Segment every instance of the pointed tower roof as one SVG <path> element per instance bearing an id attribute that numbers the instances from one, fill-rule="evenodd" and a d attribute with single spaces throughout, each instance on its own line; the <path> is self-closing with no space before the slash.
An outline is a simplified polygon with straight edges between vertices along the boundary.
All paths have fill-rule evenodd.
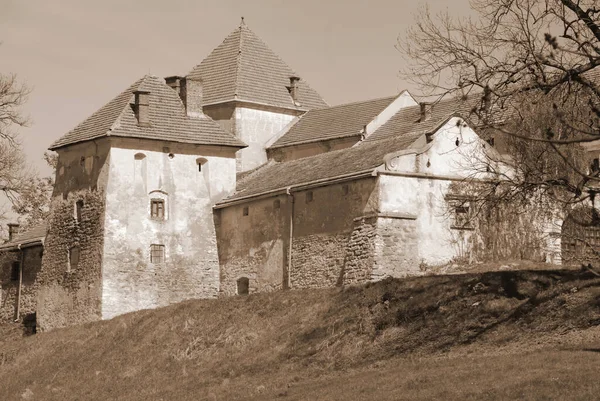
<path id="1" fill-rule="evenodd" d="M 214 104 L 237 100 L 291 109 L 304 110 L 327 107 L 327 103 L 303 79 L 298 82 L 297 103 L 293 100 L 289 90 L 290 78 L 299 76 L 267 46 L 256 34 L 249 29 L 242 19 L 242 23 L 216 48 L 198 65 L 189 73 L 188 77 L 203 80 L 203 101 L 204 105 Z"/>
<path id="2" fill-rule="evenodd" d="M 48 149 L 53 150 L 72 144 L 108 136 L 115 136 L 198 144 L 229 146 L 241 148 L 247 146 L 230 133 L 225 132 L 220 125 L 205 115 L 195 118 L 191 118 L 187 116 L 183 103 L 177 93 L 165 83 L 163 79 L 153 76 L 145 76 L 137 81 L 66 134 L 54 142 Z M 149 126 L 139 126 L 132 107 L 135 91 L 145 91 L 149 93 Z"/>

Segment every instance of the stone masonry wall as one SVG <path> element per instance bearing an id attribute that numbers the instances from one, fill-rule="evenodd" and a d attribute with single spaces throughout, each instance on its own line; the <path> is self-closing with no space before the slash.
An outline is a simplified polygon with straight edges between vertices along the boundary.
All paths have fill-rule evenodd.
<path id="1" fill-rule="evenodd" d="M 23 262 L 22 285 L 20 299 L 20 308 L 19 319 L 23 319 L 24 316 L 35 313 L 37 308 L 36 301 L 36 291 L 35 280 L 41 268 L 43 248 L 39 246 L 25 248 L 22 250 L 24 258 Z M 14 321 L 16 314 L 19 280 L 11 280 L 11 270 L 13 261 L 20 261 L 20 251 L 4 252 L 0 257 L 2 261 L 0 272 L 0 322 Z"/>
<path id="2" fill-rule="evenodd" d="M 290 205 L 287 195 L 277 196 L 233 206 L 215 211 L 217 215 L 217 230 L 219 251 L 221 295 L 235 295 L 237 291 L 237 280 L 243 277 L 249 278 L 249 293 L 264 292 L 281 289 L 287 287 L 287 265 Z"/>
<path id="3" fill-rule="evenodd" d="M 38 318 L 38 327 L 43 331 L 55 328 L 97 320 L 101 318 L 101 275 L 103 236 L 104 192 L 81 190 L 69 192 L 67 199 L 55 197 L 52 202 L 43 258 L 43 267 L 37 279 L 39 289 L 37 298 Z M 69 261 L 69 250 L 75 247 L 79 248 L 79 260 L 76 267 Z M 77 221 L 74 210 L 76 201 L 83 201 L 83 207 L 81 211 L 81 220 Z"/>
<path id="4" fill-rule="evenodd" d="M 316 288 L 340 285 L 343 280 L 348 246 L 355 228 L 355 218 L 371 213 L 377 208 L 376 178 L 366 178 L 347 182 L 295 192 L 294 219 L 294 235 L 292 247 L 292 266 L 290 270 L 290 282 L 292 288 Z"/>
<path id="5" fill-rule="evenodd" d="M 41 270 L 36 280 L 37 291 L 37 313 L 38 327 L 41 331 L 101 319 L 101 275 L 104 232 L 105 189 L 107 177 L 106 165 L 110 147 L 108 138 L 74 145 L 58 150 L 58 160 L 56 182 L 50 207 L 50 213 Z M 79 260 L 77 266 L 70 262 L 70 250 L 74 248 L 79 248 Z M 76 205 L 78 201 L 82 202 L 79 220 Z"/>
<path id="6" fill-rule="evenodd" d="M 343 284 L 355 284 L 370 281 L 373 272 L 373 268 L 375 261 L 375 238 L 377 231 L 377 218 L 374 216 L 370 217 L 359 217 L 355 219 L 355 225 L 348 243 L 346 250 Z"/>
<path id="7" fill-rule="evenodd" d="M 389 276 L 398 278 L 423 274 L 419 267 L 420 263 L 418 248 L 418 239 L 417 223 L 415 219 L 411 219 L 381 216 L 379 215 L 377 222 L 375 241 L 375 261 L 372 274 L 370 279 L 374 281 L 383 279 Z"/>
<path id="8" fill-rule="evenodd" d="M 316 234 L 303 236 L 294 239 L 292 248 L 293 256 L 293 266 L 291 272 L 291 284 L 292 288 L 320 288 L 333 287 L 341 283 L 342 279 L 344 262 L 346 254 L 346 249 L 350 235 L 349 230 L 339 233 Z"/>

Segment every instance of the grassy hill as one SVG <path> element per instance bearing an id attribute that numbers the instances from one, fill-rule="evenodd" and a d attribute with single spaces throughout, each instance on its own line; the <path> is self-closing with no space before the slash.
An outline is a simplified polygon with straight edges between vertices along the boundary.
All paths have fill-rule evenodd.
<path id="1" fill-rule="evenodd" d="M 161 309 L 136 312 L 110 320 L 9 340 L 11 328 L 3 328 L 4 339 L 0 341 L 0 400 L 218 400 L 251 399 L 319 400 L 510 399 L 598 399 L 600 392 L 600 278 L 589 271 L 506 271 L 392 280 L 342 289 L 300 290 L 213 300 L 189 301 Z"/>

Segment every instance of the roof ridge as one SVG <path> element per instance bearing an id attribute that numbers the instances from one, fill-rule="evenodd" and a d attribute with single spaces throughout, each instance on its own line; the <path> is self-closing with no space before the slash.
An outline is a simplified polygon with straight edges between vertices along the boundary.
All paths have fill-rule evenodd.
<path id="1" fill-rule="evenodd" d="M 360 104 L 373 102 L 382 100 L 387 99 L 394 99 L 398 97 L 403 92 L 401 92 L 396 95 L 389 96 L 385 96 L 371 99 L 356 101 L 352 102 L 344 103 L 337 105 L 330 106 L 317 109 L 312 109 L 311 111 L 323 110 L 330 109 L 347 106 Z"/>
<path id="2" fill-rule="evenodd" d="M 234 89 L 234 99 L 238 99 L 238 84 L 240 80 L 241 70 L 242 47 L 243 45 L 243 28 L 246 26 L 242 18 L 242 22 L 239 27 L 239 36 L 238 49 L 238 53 L 236 57 L 236 71 L 234 75 L 235 76 Z"/>

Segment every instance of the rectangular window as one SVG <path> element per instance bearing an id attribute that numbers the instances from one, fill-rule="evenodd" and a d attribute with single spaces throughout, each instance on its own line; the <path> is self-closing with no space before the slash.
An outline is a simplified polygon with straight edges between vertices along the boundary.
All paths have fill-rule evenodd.
<path id="1" fill-rule="evenodd" d="M 160 199 L 152 199 L 151 202 L 151 218 L 154 219 L 160 220 L 164 220 L 164 200 Z"/>
<path id="2" fill-rule="evenodd" d="M 249 212 L 249 208 L 248 207 L 244 207 L 243 210 L 243 216 L 248 216 Z"/>
<path id="3" fill-rule="evenodd" d="M 471 228 L 470 208 L 468 203 L 463 203 L 454 207 L 454 224 L 455 228 Z"/>
<path id="4" fill-rule="evenodd" d="M 153 244 L 151 245 L 150 254 L 150 261 L 155 264 L 164 263 L 165 259 L 165 246 L 163 245 L 157 244 Z"/>
<path id="5" fill-rule="evenodd" d="M 69 249 L 69 267 L 68 265 L 69 270 L 67 271 L 72 271 L 76 269 L 78 265 L 80 257 L 80 251 L 79 247 L 74 247 Z"/>
<path id="6" fill-rule="evenodd" d="M 75 205 L 76 217 L 77 222 L 80 222 L 82 219 L 82 212 L 83 206 L 84 204 L 82 200 L 78 200 Z"/>
<path id="7" fill-rule="evenodd" d="M 11 268 L 11 275 L 10 277 L 11 281 L 17 281 L 19 280 L 20 272 L 20 262 L 16 261 L 12 263 Z"/>
<path id="8" fill-rule="evenodd" d="M 312 191 L 308 191 L 307 193 L 306 191 L 306 203 L 312 202 L 313 200 L 313 193 Z"/>

